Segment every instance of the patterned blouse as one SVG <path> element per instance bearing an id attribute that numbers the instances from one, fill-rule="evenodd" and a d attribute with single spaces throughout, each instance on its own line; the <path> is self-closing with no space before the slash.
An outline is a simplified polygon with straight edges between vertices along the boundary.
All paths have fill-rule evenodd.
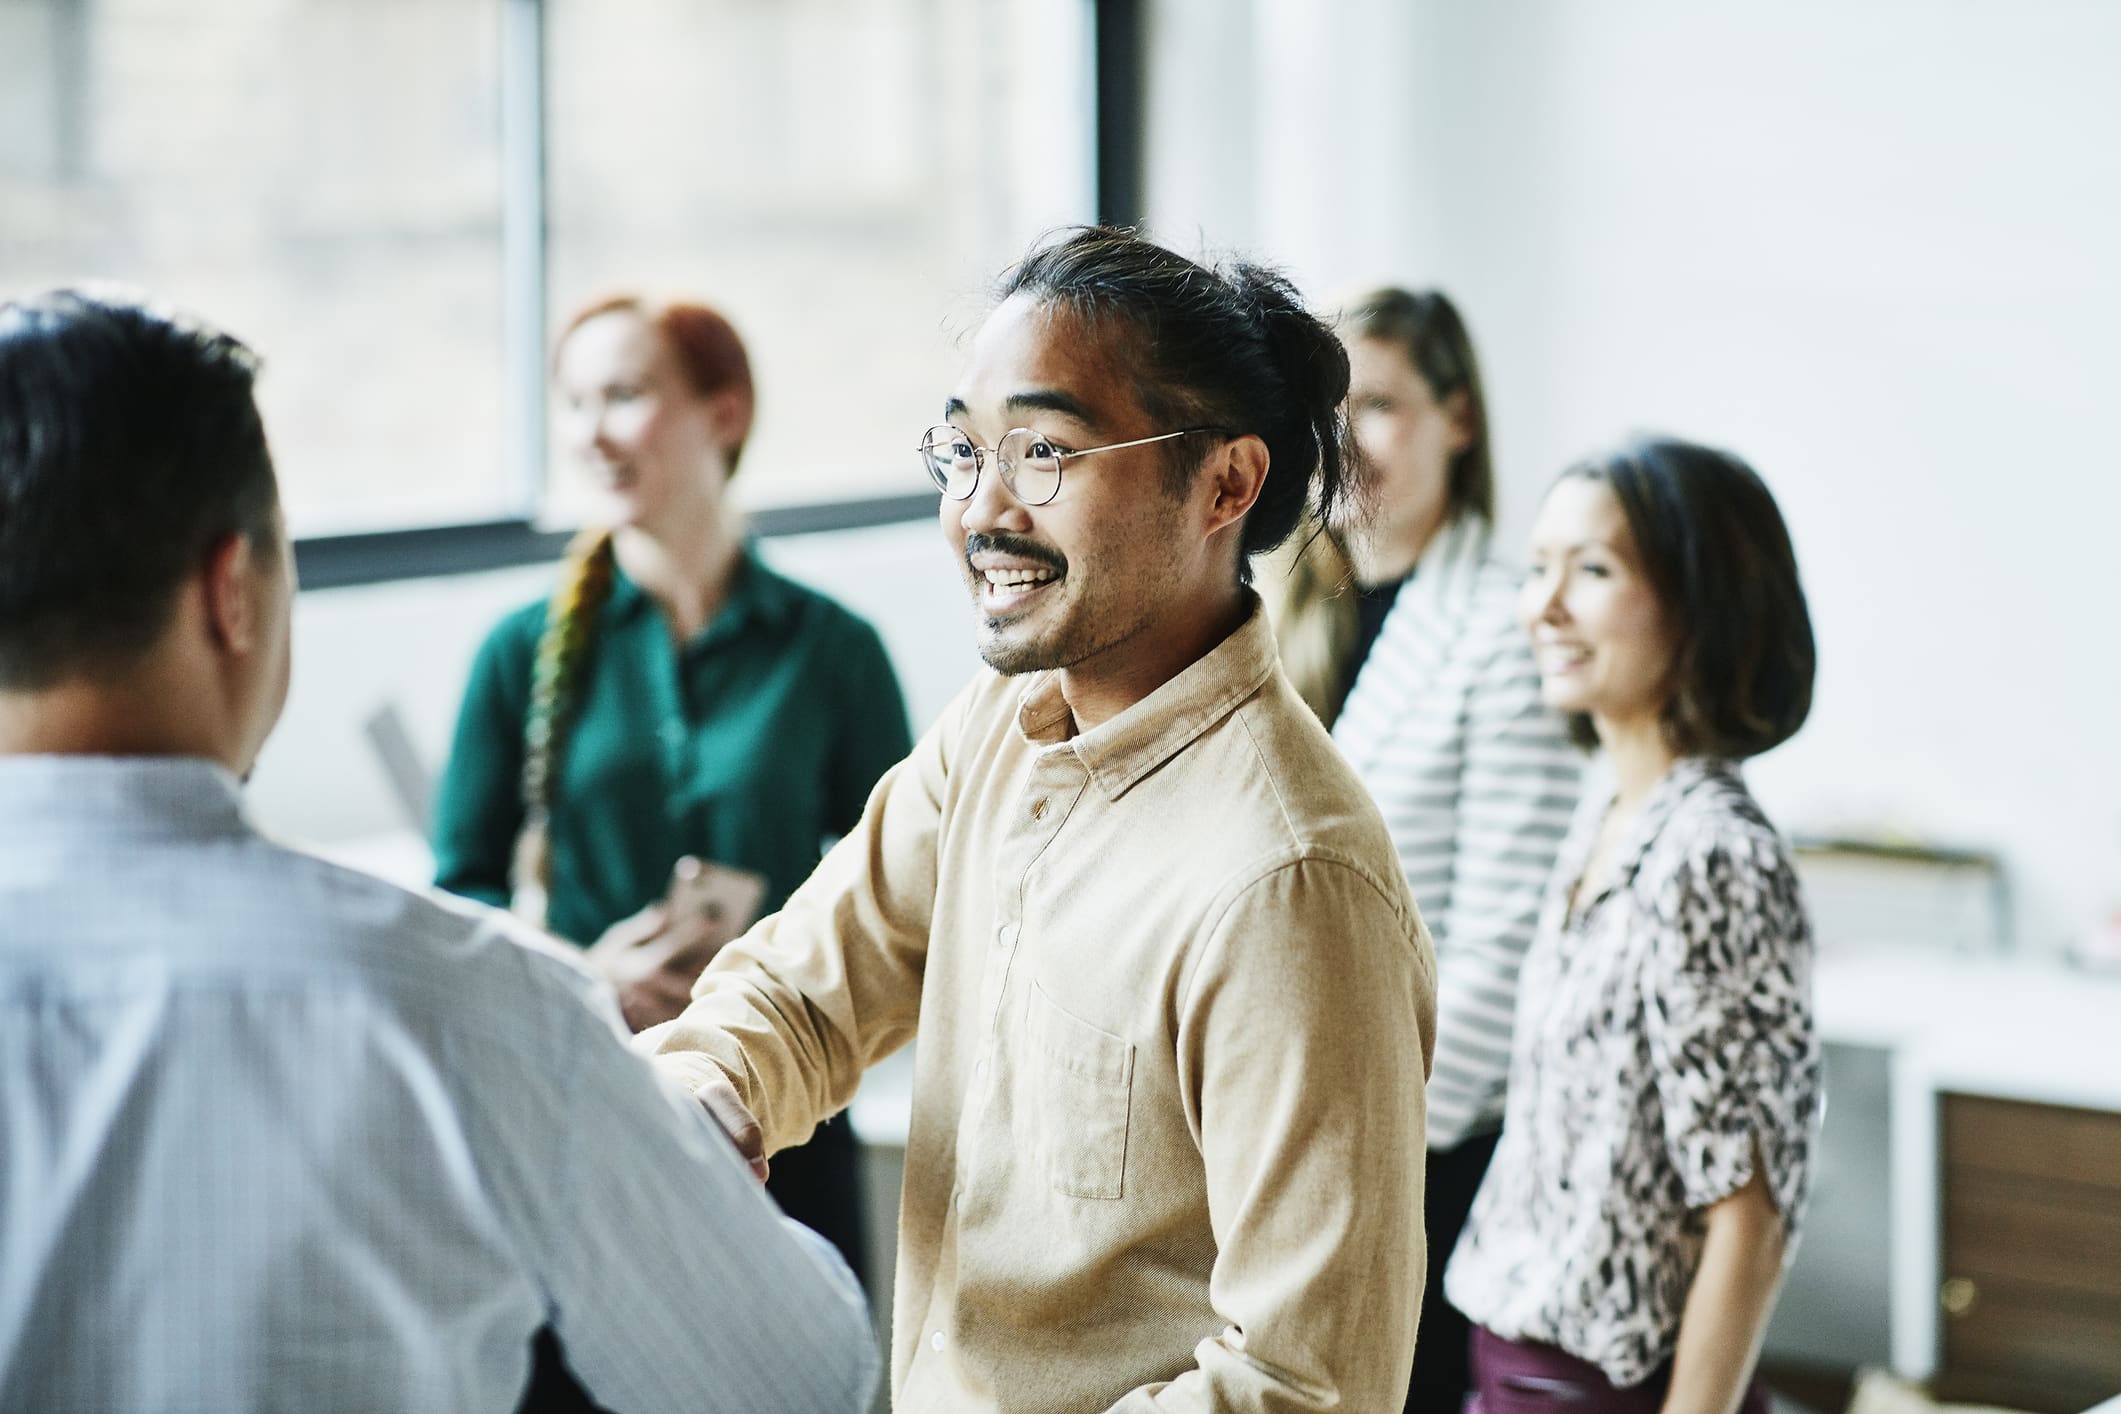
<path id="1" fill-rule="evenodd" d="M 1812 942 L 1793 867 L 1783 843 L 1729 764 L 1695 757 L 1675 764 L 1617 850 L 1607 887 L 1570 916 L 1567 907 L 1612 799 L 1610 788 L 1586 793 L 1562 852 L 1521 981 L 1503 1138 L 1445 1277 L 1452 1304 L 1500 1336 L 1551 1344 L 1600 1367 L 1616 1387 L 1640 1384 L 1670 1359 L 1703 1244 L 1706 1208 L 1749 1181 L 1756 1139 L 1792 1253 L 1804 1204 L 1820 1102 L 1820 1063 L 1811 1003 Z"/>

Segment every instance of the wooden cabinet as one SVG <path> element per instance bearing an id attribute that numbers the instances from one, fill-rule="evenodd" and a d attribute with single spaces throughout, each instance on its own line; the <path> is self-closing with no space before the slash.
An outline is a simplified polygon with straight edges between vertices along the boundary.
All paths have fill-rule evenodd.
<path id="1" fill-rule="evenodd" d="M 1948 1399 L 1991 1402 L 2047 1414 L 2075 1414 L 2121 1392 L 2121 1114 L 1955 1094 L 1940 1096 L 1942 1152 L 1942 1363 L 1935 1387 Z"/>

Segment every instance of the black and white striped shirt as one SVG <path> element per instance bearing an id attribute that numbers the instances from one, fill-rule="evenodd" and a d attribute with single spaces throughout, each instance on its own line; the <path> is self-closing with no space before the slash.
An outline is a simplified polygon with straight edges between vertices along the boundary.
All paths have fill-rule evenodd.
<path id="1" fill-rule="evenodd" d="M 1444 527 L 1393 606 L 1334 726 L 1336 741 L 1378 803 L 1437 951 L 1438 1015 L 1434 1069 L 1428 1090 L 1428 1147 L 1441 1151 L 1500 1126 L 1519 968 L 1536 928 L 1542 895 L 1576 802 L 1583 765 L 1559 717 L 1544 705 L 1530 645 L 1516 617 L 1517 575 L 1489 557 L 1486 525 L 1461 517 Z"/>

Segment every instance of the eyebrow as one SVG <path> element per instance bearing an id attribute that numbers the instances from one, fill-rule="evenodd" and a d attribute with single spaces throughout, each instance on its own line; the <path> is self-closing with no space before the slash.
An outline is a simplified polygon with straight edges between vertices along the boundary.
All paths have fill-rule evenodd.
<path id="1" fill-rule="evenodd" d="M 1098 426 L 1098 419 L 1086 404 L 1071 394 L 1052 388 L 1035 388 L 1012 393 L 1001 405 L 1005 412 L 1045 411 L 1058 413 L 1090 427 Z M 970 409 L 962 399 L 952 396 L 944 405 L 945 420 L 969 415 Z"/>

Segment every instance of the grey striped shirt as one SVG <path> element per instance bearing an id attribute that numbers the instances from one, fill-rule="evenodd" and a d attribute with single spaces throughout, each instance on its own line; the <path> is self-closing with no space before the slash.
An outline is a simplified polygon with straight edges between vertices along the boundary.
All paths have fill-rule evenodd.
<path id="1" fill-rule="evenodd" d="M 1490 557 L 1483 524 L 1463 517 L 1444 526 L 1392 608 L 1335 724 L 1334 738 L 1379 805 L 1435 946 L 1438 964 L 1438 1013 L 1434 1068 L 1428 1091 L 1428 1144 L 1438 1151 L 1499 1127 L 1508 1072 L 1518 972 L 1536 929 L 1542 896 L 1578 796 L 1583 765 L 1559 718 L 1542 703 L 1537 668 L 1516 614 L 1517 576 Z"/>
<path id="2" fill-rule="evenodd" d="M 0 1409 L 79 1410 L 507 1411 L 524 1393 L 534 1332 L 550 1325 L 580 1381 L 603 1407 L 630 1410 L 839 1411 L 864 1409 L 878 1359 L 859 1291 L 824 1245 L 787 1225 L 697 1104 L 662 1086 L 620 1040 L 609 996 L 570 959 L 540 949 L 497 913 L 430 900 L 267 843 L 243 823 L 234 777 L 199 760 L 0 757 Z"/>

